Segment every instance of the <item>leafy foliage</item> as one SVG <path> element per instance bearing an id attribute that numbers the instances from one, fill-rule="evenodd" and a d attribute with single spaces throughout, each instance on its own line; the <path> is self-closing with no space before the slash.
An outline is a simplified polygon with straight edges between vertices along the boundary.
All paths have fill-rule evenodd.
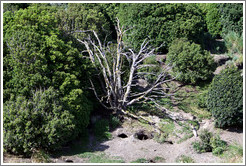
<path id="1" fill-rule="evenodd" d="M 65 9 L 67 10 L 59 10 L 58 14 L 59 23 L 60 28 L 64 30 L 66 33 L 71 34 L 77 38 L 82 39 L 87 36 L 86 35 L 83 31 L 92 30 L 96 31 L 100 36 L 99 37 L 104 40 L 105 36 L 109 34 L 110 34 L 110 26 L 109 22 L 102 11 L 100 5 L 91 3 L 69 3 L 67 8 Z"/>
<path id="2" fill-rule="evenodd" d="M 206 20 L 207 28 L 210 34 L 214 37 L 221 35 L 222 31 L 222 26 L 221 26 L 219 10 L 218 8 L 219 4 L 211 3 L 210 4 L 206 4 L 207 10 L 206 16 Z"/>
<path id="3" fill-rule="evenodd" d="M 219 75 L 215 76 L 212 82 L 208 92 L 208 109 L 212 112 L 212 116 L 215 118 L 216 126 L 219 127 L 224 127 L 238 125 L 238 126 L 242 126 L 243 122 L 243 77 L 241 76 L 241 72 L 239 71 L 235 68 L 227 68 Z"/>
<path id="4" fill-rule="evenodd" d="M 221 140 L 219 136 L 218 135 L 213 137 L 212 137 L 210 141 L 211 146 L 213 150 L 212 149 L 212 154 L 218 156 L 216 155 L 220 155 L 226 150 L 227 146 L 227 143 L 225 141 Z"/>
<path id="5" fill-rule="evenodd" d="M 89 116 L 92 109 L 92 103 L 88 98 L 90 94 L 84 90 L 88 85 L 87 80 L 90 66 L 79 52 L 72 37 L 64 35 L 64 34 L 58 27 L 58 21 L 55 16 L 56 8 L 47 5 L 35 4 L 24 10 L 19 10 L 14 13 L 8 12 L 4 12 L 4 42 L 6 47 L 4 50 L 4 87 L 4 102 L 13 101 L 17 100 L 20 95 L 27 100 L 33 97 L 32 91 L 39 89 L 47 89 L 51 87 L 58 93 L 57 98 L 62 103 L 62 107 L 69 112 L 68 118 L 73 117 L 71 124 L 77 130 L 71 130 L 68 136 L 71 134 L 75 137 L 82 133 L 89 123 Z M 54 130 L 53 133 L 59 135 L 59 130 L 55 131 L 55 126 L 49 130 Z M 27 147 L 35 146 L 32 144 Z M 41 147 L 41 143 L 37 145 Z M 17 150 L 21 152 L 25 150 Z"/>
<path id="6" fill-rule="evenodd" d="M 14 13 L 16 11 L 20 9 L 24 9 L 31 5 L 30 3 L 3 3 L 3 12 L 5 12 L 10 11 Z"/>
<path id="7" fill-rule="evenodd" d="M 104 119 L 100 119 L 102 120 L 98 120 L 95 124 L 94 128 L 94 132 L 96 136 L 99 140 L 102 139 L 110 139 L 112 136 L 110 132 L 109 131 L 109 124 L 108 120 Z"/>
<path id="8" fill-rule="evenodd" d="M 225 35 L 224 40 L 225 38 L 225 42 L 228 52 L 228 56 L 232 58 L 233 59 L 231 60 L 235 62 L 237 66 L 243 65 L 243 35 L 241 35 L 235 32 L 231 31 L 229 32 L 227 32 L 229 33 Z"/>
<path id="9" fill-rule="evenodd" d="M 167 63 L 172 65 L 173 74 L 175 77 L 176 75 L 178 80 L 185 82 L 191 83 L 195 83 L 199 80 L 205 80 L 209 79 L 212 75 L 214 70 L 215 70 L 215 64 L 212 57 L 211 57 L 209 53 L 201 49 L 200 45 L 191 42 L 184 38 L 180 38 L 182 39 L 177 39 L 173 41 L 172 45 L 170 46 L 167 58 Z"/>
<path id="10" fill-rule="evenodd" d="M 199 137 L 201 141 L 199 142 L 193 142 L 193 147 L 197 152 L 201 153 L 208 152 L 212 152 L 214 156 L 215 155 L 220 155 L 225 151 L 227 147 L 227 143 L 225 141 L 221 140 L 219 136 L 218 135 L 214 136 L 213 133 L 212 133 L 205 129 L 206 130 L 203 130 L 199 136 Z"/>
<path id="11" fill-rule="evenodd" d="M 167 51 L 168 48 L 173 40 L 177 38 L 186 37 L 191 40 L 195 42 L 201 42 L 200 39 L 202 38 L 203 32 L 205 29 L 205 23 L 203 19 L 201 10 L 194 4 L 184 4 L 174 3 L 170 4 L 164 3 L 148 3 L 150 4 L 142 3 L 132 4 L 120 4 L 118 16 L 122 25 L 129 27 L 134 27 L 134 28 L 125 39 L 126 42 L 130 43 L 135 49 L 139 47 L 143 40 L 147 37 L 151 39 L 156 39 L 151 42 L 151 46 L 157 47 L 164 42 L 164 46 L 162 49 L 163 52 Z"/>
<path id="12" fill-rule="evenodd" d="M 221 16 L 220 21 L 221 21 L 222 29 L 222 34 L 223 36 L 227 34 L 228 32 L 233 31 L 237 33 L 242 34 L 243 30 L 243 4 L 241 3 L 220 3 L 219 6 L 219 12 Z"/>
<path id="13" fill-rule="evenodd" d="M 74 121 L 74 117 L 69 110 L 66 110 L 64 106 L 58 97 L 58 93 L 52 88 L 45 90 L 39 90 L 33 93 L 32 98 L 28 99 L 22 96 L 17 97 L 16 100 L 4 102 L 4 120 L 3 118 L 4 123 L 3 128 L 4 126 L 4 148 L 8 151 L 18 154 L 23 154 L 30 155 L 34 149 L 53 150 L 58 148 L 69 140 L 74 137 L 73 132 L 75 128 Z"/>
<path id="14" fill-rule="evenodd" d="M 201 142 L 195 142 L 193 143 L 193 147 L 196 151 L 201 153 L 206 152 L 211 152 L 212 150 L 212 146 L 210 144 L 210 140 L 212 137 L 213 136 L 212 133 L 207 130 L 203 130 L 199 136 L 199 137 L 201 140 Z"/>
<path id="15" fill-rule="evenodd" d="M 198 99 L 197 103 L 198 107 L 203 108 L 207 108 L 207 98 L 208 96 L 207 95 L 208 91 L 206 90 L 204 91 L 203 91 L 198 95 Z"/>

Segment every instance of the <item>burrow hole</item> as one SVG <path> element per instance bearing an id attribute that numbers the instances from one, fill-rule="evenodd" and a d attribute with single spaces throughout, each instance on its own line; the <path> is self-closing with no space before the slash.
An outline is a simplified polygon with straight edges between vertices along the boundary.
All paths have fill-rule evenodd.
<path id="1" fill-rule="evenodd" d="M 138 132 L 140 133 L 136 133 L 135 136 L 137 139 L 142 140 L 147 140 L 149 137 L 145 134 L 142 132 Z"/>
<path id="2" fill-rule="evenodd" d="M 118 137 L 123 138 L 127 138 L 128 136 L 124 133 L 122 133 L 118 135 Z"/>

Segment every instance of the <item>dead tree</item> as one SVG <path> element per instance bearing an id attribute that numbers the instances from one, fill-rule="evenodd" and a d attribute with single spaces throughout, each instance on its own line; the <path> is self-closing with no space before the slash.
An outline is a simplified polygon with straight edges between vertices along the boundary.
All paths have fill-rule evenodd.
<path id="1" fill-rule="evenodd" d="M 150 64 L 143 64 L 144 60 L 152 56 L 155 56 L 155 52 L 159 48 L 152 48 L 149 44 L 150 40 L 146 39 L 142 43 L 138 52 L 135 51 L 126 47 L 122 39 L 126 32 L 123 27 L 120 27 L 119 20 L 117 19 L 116 31 L 117 33 L 117 42 L 115 45 L 102 43 L 95 31 L 86 31 L 89 37 L 83 40 L 78 39 L 85 47 L 90 59 L 96 70 L 101 76 L 99 79 L 102 86 L 102 90 L 103 94 L 99 94 L 93 82 L 90 80 L 91 85 L 95 95 L 98 100 L 104 108 L 112 110 L 116 113 L 130 116 L 134 118 L 139 119 L 140 117 L 130 113 L 127 110 L 128 107 L 136 103 L 140 103 L 144 102 L 151 101 L 158 104 L 156 98 L 164 98 L 174 94 L 167 93 L 168 87 L 164 88 L 162 85 L 171 81 L 176 78 L 172 78 L 168 72 L 172 68 L 168 65 L 159 73 L 143 72 L 139 72 L 139 69 L 143 68 L 147 68 L 153 66 Z M 137 81 L 141 75 L 156 75 L 156 80 L 151 83 L 146 89 L 140 92 L 137 92 L 132 89 L 138 85 Z M 127 60 L 129 66 L 128 68 L 127 81 L 124 82 L 122 76 L 125 72 L 123 69 L 123 59 Z"/>

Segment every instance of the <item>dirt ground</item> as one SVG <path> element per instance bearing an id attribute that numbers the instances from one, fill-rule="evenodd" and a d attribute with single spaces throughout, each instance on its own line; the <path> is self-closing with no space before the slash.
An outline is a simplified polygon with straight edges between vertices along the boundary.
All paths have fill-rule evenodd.
<path id="1" fill-rule="evenodd" d="M 184 155 L 191 157 L 196 163 L 218 163 L 223 162 L 221 158 L 215 156 L 211 153 L 205 153 L 197 154 L 192 147 L 192 142 L 200 139 L 194 136 L 191 138 L 179 144 L 175 142 L 171 143 L 163 142 L 165 143 L 158 143 L 152 138 L 144 140 L 140 140 L 133 136 L 138 131 L 143 129 L 143 127 L 134 125 L 136 126 L 133 127 L 128 124 L 119 128 L 112 132 L 112 139 L 104 142 L 98 142 L 95 144 L 93 144 L 93 138 L 91 138 L 91 143 L 94 151 L 100 151 L 104 152 L 107 156 L 113 157 L 117 156 L 127 163 L 134 161 L 138 159 L 143 158 L 149 160 L 149 161 L 154 160 L 155 157 L 161 157 L 165 159 L 165 163 L 175 163 L 179 156 Z M 222 139 L 228 142 L 228 144 L 239 143 L 237 144 L 243 145 L 243 133 L 238 131 L 232 131 L 217 129 L 214 128 L 210 120 L 206 120 L 201 123 L 200 129 L 206 128 L 215 133 L 219 134 Z M 65 155 L 58 158 L 52 158 L 52 161 L 58 163 L 64 163 L 69 160 L 75 163 L 84 163 L 87 161 L 84 159 L 79 157 L 75 154 L 76 155 Z M 31 159 L 18 157 L 17 156 L 5 155 L 4 160 L 5 163 L 30 163 L 33 161 Z M 119 137 L 119 134 L 121 134 L 124 133 L 126 138 Z"/>

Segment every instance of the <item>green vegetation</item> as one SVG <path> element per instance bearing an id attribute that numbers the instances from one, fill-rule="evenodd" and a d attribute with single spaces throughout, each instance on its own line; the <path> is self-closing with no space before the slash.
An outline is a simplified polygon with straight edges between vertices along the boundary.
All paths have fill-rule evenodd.
<path id="1" fill-rule="evenodd" d="M 184 155 L 182 155 L 180 156 L 176 159 L 177 164 L 178 163 L 195 163 L 193 159 L 191 157 Z"/>
<path id="2" fill-rule="evenodd" d="M 58 101 L 54 101 L 48 98 L 43 98 L 44 102 L 60 102 L 60 105 L 49 105 L 45 106 L 41 105 L 43 110 L 37 111 L 38 117 L 37 121 L 41 125 L 37 125 L 33 128 L 29 122 L 30 118 L 19 119 L 13 116 L 12 117 L 5 116 L 6 119 L 11 118 L 11 121 L 5 121 L 5 127 L 10 126 L 13 120 L 28 126 L 23 128 L 18 132 L 28 133 L 32 139 L 30 142 L 25 141 L 29 136 L 22 139 L 18 138 L 17 134 L 12 133 L 15 139 L 20 139 L 20 143 L 13 143 L 9 149 L 13 152 L 30 153 L 30 147 L 39 148 L 46 148 L 54 150 L 66 141 L 75 137 L 82 133 L 89 123 L 89 118 L 92 108 L 92 103 L 88 99 L 89 93 L 84 91 L 88 84 L 86 79 L 90 65 L 84 60 L 75 45 L 73 39 L 66 37 L 58 27 L 57 23 L 58 21 L 54 15 L 57 11 L 56 8 L 45 5 L 38 4 L 34 4 L 24 10 L 19 10 L 14 13 L 8 12 L 4 12 L 4 42 L 7 47 L 4 50 L 4 104 L 6 101 L 5 113 L 11 112 L 11 110 L 20 111 L 21 115 L 25 116 L 25 111 L 39 110 L 38 99 L 34 97 L 32 92 L 41 89 L 48 89 L 49 94 L 52 87 Z M 20 105 L 17 107 L 13 104 L 19 100 L 25 100 L 26 105 Z M 51 117 L 45 117 L 46 111 L 48 114 L 60 110 L 60 115 L 51 115 Z M 41 132 L 43 125 L 49 125 L 51 128 Z M 28 101 L 33 102 L 33 108 L 28 105 Z M 37 133 L 29 131 L 31 130 L 37 130 Z M 50 120 L 52 124 L 46 124 Z M 61 127 L 63 130 L 56 130 Z M 40 134 L 45 131 L 47 134 Z M 47 111 L 46 107 L 51 107 Z M 9 143 L 12 138 L 7 141 Z M 44 124 L 41 123 L 43 120 Z"/>
<path id="3" fill-rule="evenodd" d="M 110 124 L 112 129 L 114 129 L 118 127 L 121 123 L 118 117 L 115 116 L 111 117 L 111 119 Z"/>
<path id="4" fill-rule="evenodd" d="M 176 94 L 177 97 L 182 99 L 181 100 L 177 102 L 177 107 L 187 113 L 190 113 L 198 118 L 197 120 L 200 121 L 203 119 L 206 119 L 211 118 L 211 112 L 208 111 L 206 107 L 207 101 L 204 101 L 206 97 L 205 95 L 207 90 L 205 89 L 208 87 L 202 88 L 201 88 L 198 86 L 194 87 L 190 87 L 186 86 L 187 90 L 179 90 Z M 202 104 L 205 107 L 201 107 Z M 187 92 L 188 91 L 190 92 Z"/>
<path id="5" fill-rule="evenodd" d="M 199 142 L 193 142 L 193 147 L 197 152 L 201 153 L 208 152 L 212 152 L 213 155 L 220 155 L 225 151 L 227 147 L 227 143 L 225 141 L 221 140 L 219 136 L 218 135 L 214 136 L 213 133 L 212 133 L 207 130 L 203 130 L 199 136 L 199 137 L 201 141 Z"/>
<path id="6" fill-rule="evenodd" d="M 111 157 L 111 158 L 104 153 L 102 152 L 85 152 L 85 153 L 78 155 L 78 156 L 82 158 L 86 158 L 88 163 L 124 163 L 124 161 L 118 157 Z"/>
<path id="7" fill-rule="evenodd" d="M 46 90 L 41 90 L 34 92 L 31 99 L 27 99 L 24 97 L 19 96 L 15 101 L 11 101 L 5 102 L 4 107 L 4 146 L 6 150 L 12 152 L 16 154 L 24 154 L 28 156 L 32 154 L 32 149 L 42 149 L 47 151 L 50 150 L 55 150 L 68 141 L 74 138 L 75 128 L 74 117 L 71 112 L 65 109 L 58 97 L 58 93 L 54 89 L 50 88 Z"/>
<path id="8" fill-rule="evenodd" d="M 130 33 L 125 40 L 127 42 L 135 48 L 138 48 L 144 39 L 147 37 L 154 39 L 151 43 L 152 46 L 157 47 L 163 43 L 165 47 L 161 48 L 163 52 L 167 51 L 172 41 L 177 38 L 186 37 L 190 40 L 197 42 L 202 38 L 204 30 L 206 25 L 203 19 L 202 13 L 200 9 L 195 4 L 165 3 L 156 3 L 152 4 L 144 3 L 136 3 L 132 4 L 121 4 L 119 11 L 118 16 L 123 26 L 131 27 L 133 26 L 135 27 Z"/>
<path id="9" fill-rule="evenodd" d="M 165 161 L 165 159 L 163 157 L 157 156 L 153 159 L 155 162 L 162 163 L 166 162 Z"/>
<path id="10" fill-rule="evenodd" d="M 109 131 L 109 121 L 105 119 L 101 119 L 97 121 L 96 122 L 94 128 L 94 133 L 96 137 L 100 140 L 106 139 L 110 139 L 112 136 L 110 132 Z"/>
<path id="11" fill-rule="evenodd" d="M 220 20 L 222 27 L 222 36 L 228 34 L 228 32 L 233 31 L 241 35 L 243 30 L 243 13 L 241 12 L 243 8 L 243 4 L 241 3 L 220 3 L 219 6 L 219 12 L 221 16 Z"/>
<path id="12" fill-rule="evenodd" d="M 136 160 L 131 162 L 132 163 L 149 163 L 149 161 L 148 160 L 143 158 L 140 158 Z"/>
<path id="13" fill-rule="evenodd" d="M 222 26 L 220 20 L 220 16 L 221 18 L 218 7 L 220 5 L 213 3 L 209 3 L 211 4 L 205 4 L 206 6 L 206 20 L 207 28 L 210 34 L 214 37 L 220 36 L 222 32 Z"/>
<path id="14" fill-rule="evenodd" d="M 202 80 L 206 80 L 210 78 L 211 78 L 212 74 L 215 69 L 215 64 L 213 60 L 213 59 L 208 52 L 202 50 L 200 46 L 200 45 L 191 42 L 184 38 L 180 38 L 173 41 L 172 45 L 170 46 L 167 58 L 167 62 L 168 64 L 172 64 L 173 68 L 172 67 L 173 75 L 177 77 L 177 80 L 183 81 L 184 82 L 191 83 L 195 84 L 197 81 Z"/>
<path id="15" fill-rule="evenodd" d="M 225 35 L 225 42 L 228 52 L 227 54 L 232 60 L 235 64 L 237 66 L 242 66 L 243 64 L 243 38 L 242 34 L 239 34 L 235 32 L 232 31 Z"/>
<path id="16" fill-rule="evenodd" d="M 242 163 L 243 161 L 243 146 L 235 143 L 233 144 L 228 146 L 227 151 L 224 152 L 222 156 L 221 154 L 222 159 L 224 159 L 223 161 L 226 163 Z"/>
<path id="17" fill-rule="evenodd" d="M 32 162 L 39 163 L 51 163 L 50 157 L 47 153 L 42 150 L 34 150 L 34 152 L 33 152 L 31 157 L 32 161 Z"/>
<path id="18" fill-rule="evenodd" d="M 243 77 L 241 76 L 241 72 L 239 71 L 234 67 L 232 68 L 228 68 L 225 70 L 219 75 L 215 76 L 212 82 L 208 92 L 208 109 L 211 111 L 212 115 L 215 119 L 216 124 L 214 124 L 218 127 L 235 126 L 242 126 L 243 122 Z"/>
<path id="19" fill-rule="evenodd" d="M 169 136 L 174 135 L 175 127 L 175 126 L 174 122 L 168 119 L 162 119 L 159 124 L 160 128 L 160 131 L 161 129 L 162 133 L 158 134 L 155 135 L 154 138 L 158 143 L 164 143 L 167 139 Z"/>
<path id="20" fill-rule="evenodd" d="M 96 137 L 96 141 L 104 141 L 112 138 L 110 131 L 114 130 L 121 125 L 122 118 L 99 106 L 91 87 L 91 82 L 95 85 L 99 100 L 104 101 L 106 106 L 110 105 L 112 96 L 116 102 L 112 108 L 123 108 L 136 116 L 158 116 L 161 120 L 159 126 L 163 133 L 155 135 L 154 139 L 161 143 L 165 142 L 171 136 L 177 136 L 176 132 L 183 135 L 176 143 L 180 143 L 192 137 L 192 128 L 200 129 L 199 123 L 204 119 L 214 118 L 216 127 L 242 127 L 243 121 L 243 79 L 242 75 L 243 61 L 243 3 L 114 3 L 4 3 L 3 8 L 3 139 L 3 147 L 4 152 L 32 157 L 35 162 L 49 162 L 49 154 L 58 153 L 61 147 L 70 144 L 75 153 L 93 163 L 125 162 L 119 158 L 112 158 L 101 152 L 88 152 L 89 143 L 91 147 L 88 130 L 92 131 Z M 172 81 L 156 86 L 154 95 L 148 94 L 138 100 L 143 102 L 132 105 L 128 107 L 126 103 L 132 100 L 133 96 L 129 95 L 126 100 L 124 108 L 122 107 L 122 98 L 118 96 L 113 96 L 113 91 L 119 90 L 119 94 L 126 92 L 131 60 L 131 52 L 137 52 L 145 38 L 150 39 L 149 48 L 156 48 L 163 44 L 161 47 L 151 52 L 147 59 L 138 62 L 138 66 L 133 77 L 138 80 L 143 78 L 147 87 L 141 88 L 135 81 L 131 84 L 134 95 L 141 92 L 154 84 L 158 76 L 169 63 L 172 67 L 170 71 L 164 72 L 168 79 L 177 78 Z M 227 146 L 225 142 L 208 131 L 204 131 L 200 136 L 201 142 L 192 143 L 194 148 L 198 153 L 211 152 L 229 162 L 242 162 L 242 147 L 238 145 Z M 110 86 L 104 82 L 100 84 L 100 78 L 104 74 L 97 70 L 89 60 L 91 58 L 79 40 L 86 40 L 95 41 L 96 46 L 108 48 L 105 54 L 100 54 L 106 57 L 101 64 L 108 63 L 110 72 L 105 72 L 110 80 L 121 79 L 122 88 L 114 86 L 108 97 L 101 95 L 104 87 Z M 179 129 L 176 129 L 177 125 L 166 114 L 164 110 L 157 110 L 155 102 L 146 99 L 150 97 L 170 111 L 182 111 L 192 114 L 195 120 L 188 120 L 184 122 L 177 122 Z M 213 59 L 213 54 L 224 54 L 229 56 L 230 60 L 226 61 L 227 68 L 218 75 L 214 76 L 216 66 Z M 117 16 L 120 22 L 120 27 L 130 28 L 122 39 L 118 39 L 120 46 L 116 47 L 117 34 L 115 28 Z M 125 54 L 119 54 L 123 57 L 118 64 L 122 69 L 116 79 L 114 66 L 117 55 L 117 49 L 122 49 Z M 150 160 L 140 158 L 134 163 L 165 162 L 163 158 L 158 156 L 154 159 Z M 153 126 L 143 120 L 132 125 L 140 126 L 149 131 L 153 130 Z M 104 119 L 100 119 L 89 125 L 92 110 L 96 114 L 103 115 Z M 177 162 L 190 163 L 195 162 L 188 156 L 183 155 L 178 157 Z M 102 42 L 101 46 L 91 31 L 95 31 Z M 159 90 L 165 87 L 165 96 L 160 96 Z M 100 68 L 100 62 L 95 59 L 95 66 Z M 158 57 L 163 55 L 163 61 L 157 61 Z M 77 139 L 80 139 L 80 143 L 70 143 Z M 180 90 L 176 91 L 177 86 Z"/>

